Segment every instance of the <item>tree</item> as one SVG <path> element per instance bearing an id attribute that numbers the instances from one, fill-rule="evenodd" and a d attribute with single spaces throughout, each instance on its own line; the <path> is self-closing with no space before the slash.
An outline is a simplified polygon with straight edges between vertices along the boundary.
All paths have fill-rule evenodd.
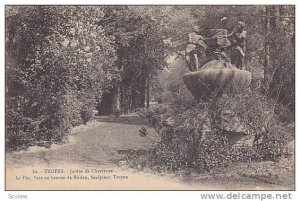
<path id="1" fill-rule="evenodd" d="M 171 74 L 165 82 L 169 89 L 176 91 L 181 90 L 183 86 L 181 75 L 185 66 L 184 57 L 187 35 L 195 24 L 199 26 L 204 30 L 211 28 L 224 28 L 231 30 L 238 20 L 245 21 L 248 34 L 247 40 L 246 65 L 255 78 L 255 72 L 262 71 L 269 80 L 270 86 L 267 91 L 271 97 L 293 109 L 294 105 L 295 27 L 295 6 L 270 6 L 269 30 L 266 24 L 266 6 L 83 6 L 6 6 L 6 108 L 8 112 L 7 119 L 7 131 L 9 140 L 30 144 L 34 139 L 41 142 L 46 141 L 50 143 L 60 141 L 72 126 L 88 121 L 97 102 L 98 113 L 106 114 L 132 111 L 141 107 L 149 106 L 150 93 L 155 87 L 160 89 L 159 77 L 163 68 L 170 67 Z M 23 136 L 30 136 L 26 140 Z M 227 20 L 221 21 L 225 16 Z"/>
<path id="2" fill-rule="evenodd" d="M 279 103 L 282 103 L 287 106 L 293 111 L 295 110 L 295 6 L 271 6 L 271 24 L 270 41 L 272 41 L 270 48 L 270 61 L 272 68 L 271 72 L 269 72 L 270 81 L 269 82 L 269 92 L 270 96 L 278 100 Z"/>
<path id="3" fill-rule="evenodd" d="M 104 15 L 100 7 L 80 6 L 36 6 L 24 11 L 20 11 L 15 15 L 9 17 L 6 29 L 8 33 L 6 39 L 7 61 L 6 68 L 7 77 L 6 81 L 7 101 L 6 109 L 16 116 L 8 116 L 10 124 L 7 125 L 7 139 L 13 141 L 22 141 L 22 135 L 26 135 L 32 131 L 23 126 L 16 132 L 12 129 L 20 117 L 29 120 L 29 126 L 38 125 L 30 139 L 32 143 L 50 144 L 61 141 L 71 127 L 87 121 L 95 104 L 95 98 L 101 94 L 105 88 L 109 88 L 114 72 L 115 51 L 113 38 L 105 36 L 103 28 L 95 22 Z"/>
<path id="4" fill-rule="evenodd" d="M 186 36 L 189 30 L 195 22 L 190 14 L 188 7 L 164 6 L 114 6 L 110 7 L 106 7 L 104 19 L 100 22 L 105 28 L 107 35 L 113 35 L 116 39 L 116 47 L 118 58 L 116 64 L 121 72 L 120 80 L 116 81 L 115 86 L 102 97 L 107 101 L 100 103 L 99 110 L 106 114 L 112 112 L 116 104 L 114 100 L 121 100 L 120 106 L 123 110 L 128 111 L 145 106 L 145 102 L 149 106 L 150 93 L 153 79 L 158 71 L 162 69 L 166 66 L 165 60 L 171 53 L 180 56 L 184 55 L 183 53 Z M 115 97 L 119 96 L 117 92 L 120 92 L 120 98 L 111 98 L 111 96 Z M 105 110 L 109 107 L 109 111 Z"/>

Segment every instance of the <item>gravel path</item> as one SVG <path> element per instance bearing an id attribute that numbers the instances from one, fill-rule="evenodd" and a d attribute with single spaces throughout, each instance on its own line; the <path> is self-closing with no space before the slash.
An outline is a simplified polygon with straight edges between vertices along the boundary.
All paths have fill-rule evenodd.
<path id="1" fill-rule="evenodd" d="M 124 155 L 120 154 L 124 150 L 132 149 L 135 150 L 149 148 L 153 142 L 158 140 L 158 136 L 155 132 L 150 130 L 149 135 L 150 139 L 140 137 L 138 131 L 144 123 L 136 114 L 131 114 L 118 117 L 107 116 L 103 117 L 97 117 L 91 122 L 86 125 L 79 126 L 73 129 L 68 142 L 62 145 L 53 145 L 49 149 L 38 147 L 33 147 L 26 151 L 14 152 L 6 154 L 6 186 L 7 190 L 33 190 L 42 189 L 46 190 L 50 189 L 57 190 L 135 190 L 207 190 L 215 189 L 224 190 L 229 189 L 250 190 L 275 189 L 286 189 L 282 187 L 262 183 L 239 183 L 231 182 L 229 185 L 225 180 L 221 181 L 217 181 L 213 179 L 205 179 L 205 183 L 196 179 L 187 181 L 187 178 L 173 175 L 162 175 L 136 171 L 138 170 L 125 169 L 117 165 Z M 41 181 L 35 180 L 30 183 L 27 181 L 15 181 L 16 175 L 29 174 L 33 179 L 34 175 L 32 173 L 33 169 L 37 169 L 42 177 L 46 168 L 59 168 L 70 174 L 71 170 L 83 170 L 87 169 L 108 170 L 113 170 L 113 174 L 129 177 L 126 179 L 116 180 L 112 179 L 105 181 L 94 180 L 52 181 Z"/>

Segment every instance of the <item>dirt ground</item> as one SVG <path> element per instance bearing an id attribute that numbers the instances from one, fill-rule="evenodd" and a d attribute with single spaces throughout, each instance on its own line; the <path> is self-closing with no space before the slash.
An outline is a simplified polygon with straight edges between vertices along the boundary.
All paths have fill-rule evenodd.
<path id="1" fill-rule="evenodd" d="M 150 148 L 154 141 L 158 141 L 159 137 L 153 130 L 149 132 L 149 138 L 144 138 L 139 136 L 138 132 L 144 122 L 135 114 L 131 114 L 118 117 L 111 116 L 95 117 L 95 119 L 87 124 L 76 127 L 71 131 L 68 142 L 62 145 L 53 145 L 49 149 L 38 147 L 32 147 L 28 150 L 24 151 L 6 153 L 6 190 L 46 190 L 50 189 L 57 190 L 294 190 L 294 170 L 287 166 L 283 162 L 277 166 L 270 162 L 266 163 L 244 164 L 223 169 L 217 169 L 209 174 L 198 175 L 193 173 L 182 173 L 178 172 L 173 174 L 162 175 L 151 172 L 137 170 L 125 168 L 120 165 L 120 161 L 124 156 L 124 151 L 131 149 L 135 150 Z M 66 170 L 69 174 L 71 170 L 98 169 L 104 169 L 113 170 L 114 174 L 127 176 L 127 179 L 113 180 L 100 180 L 52 181 L 16 181 L 16 177 L 25 174 L 29 174 L 32 179 L 34 176 L 33 169 L 37 169 L 40 175 L 44 174 L 44 170 L 48 168 L 58 168 Z M 267 172 L 272 169 L 271 173 Z"/>

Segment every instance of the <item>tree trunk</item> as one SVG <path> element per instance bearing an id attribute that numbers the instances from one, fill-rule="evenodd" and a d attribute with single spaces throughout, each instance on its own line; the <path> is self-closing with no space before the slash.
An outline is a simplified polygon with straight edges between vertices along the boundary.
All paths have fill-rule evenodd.
<path id="1" fill-rule="evenodd" d="M 265 40 L 264 50 L 265 54 L 264 63 L 264 87 L 267 87 L 268 81 L 268 73 L 270 62 L 270 30 L 270 6 L 266 6 L 265 8 L 266 14 L 266 28 L 267 36 Z"/>
<path id="2" fill-rule="evenodd" d="M 271 29 L 273 29 L 274 30 L 277 26 L 280 15 L 280 7 L 279 5 L 275 5 L 271 7 L 270 10 L 270 15 L 275 16 L 271 18 L 271 22 L 270 23 Z"/>
<path id="3" fill-rule="evenodd" d="M 277 44 L 279 43 L 275 41 L 278 41 L 277 34 L 279 28 L 280 30 L 280 23 L 279 19 L 280 15 L 280 7 L 279 5 L 275 5 L 271 7 L 270 14 L 272 16 L 270 22 L 270 29 L 272 34 L 270 40 L 271 41 L 272 41 L 270 53 L 270 64 L 269 75 L 271 76 L 271 80 L 275 70 L 275 68 L 274 67 L 278 65 L 279 62 L 278 53 L 281 49 L 280 44 Z"/>
<path id="4" fill-rule="evenodd" d="M 147 93 L 146 96 L 146 107 L 149 108 L 150 102 L 150 83 L 149 74 L 148 76 L 146 86 L 147 87 L 146 92 Z"/>
<path id="5" fill-rule="evenodd" d="M 97 105 L 98 115 L 108 115 L 114 113 L 119 113 L 121 109 L 120 104 L 120 88 L 119 83 L 116 82 L 114 85 L 114 88 L 108 92 L 104 92 L 101 98 L 100 97 Z"/>
<path id="6" fill-rule="evenodd" d="M 113 108 L 113 112 L 115 113 L 119 113 L 121 111 L 120 104 L 120 85 L 118 81 L 115 84 L 114 92 L 113 96 L 114 95 L 113 101 L 114 99 Z"/>
<path id="7" fill-rule="evenodd" d="M 138 96 L 138 101 L 137 99 L 138 103 L 138 108 L 145 108 L 145 102 L 146 98 L 145 93 L 146 95 L 145 91 L 145 87 L 146 89 L 145 84 L 142 88 L 141 86 Z"/>
<path id="8" fill-rule="evenodd" d="M 113 113 L 113 95 L 112 91 L 108 92 L 104 92 L 102 96 L 97 105 L 98 115 L 108 115 L 112 113 Z"/>

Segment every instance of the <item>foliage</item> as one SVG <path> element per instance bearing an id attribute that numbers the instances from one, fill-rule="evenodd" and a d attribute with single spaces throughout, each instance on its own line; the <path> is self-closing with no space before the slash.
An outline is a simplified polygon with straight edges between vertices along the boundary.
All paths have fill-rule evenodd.
<path id="1" fill-rule="evenodd" d="M 18 15 L 9 17 L 6 29 L 8 33 L 6 42 L 7 70 L 6 86 L 7 94 L 7 110 L 12 110 L 22 117 L 30 119 L 39 126 L 37 130 L 32 130 L 33 134 L 29 137 L 31 144 L 39 144 L 45 141 L 52 143 L 61 141 L 71 127 L 88 121 L 95 104 L 95 97 L 100 96 L 105 88 L 109 88 L 112 78 L 113 66 L 115 59 L 114 42 L 112 37 L 106 37 L 103 28 L 95 23 L 104 15 L 101 8 L 85 6 L 39 6 L 25 12 L 19 11 Z M 14 140 L 13 135 L 23 136 L 28 134 L 24 130 L 13 131 L 18 134 L 12 134 L 11 130 L 17 122 L 7 115 L 7 141 Z M 8 149 L 18 149 L 18 143 L 13 142 L 17 145 Z"/>
<path id="2" fill-rule="evenodd" d="M 260 6 L 246 6 L 248 5 L 232 6 L 206 6 L 201 10 L 196 9 L 191 13 L 198 17 L 198 23 L 203 30 L 211 28 L 224 28 L 230 31 L 232 30 L 237 21 L 244 21 L 246 24 L 247 37 L 246 46 L 246 68 L 253 73 L 254 79 L 265 77 L 265 88 L 267 88 L 266 93 L 269 93 L 273 98 L 277 98 L 279 102 L 289 105 L 290 109 L 294 111 L 295 105 L 294 99 L 295 68 L 295 7 L 293 6 L 280 5 Z M 268 31 L 266 20 L 266 10 L 269 6 L 271 14 L 270 27 Z M 269 56 L 267 54 L 265 46 L 269 44 L 270 50 Z M 266 59 L 269 58 L 270 62 L 269 66 L 266 66 Z M 226 17 L 226 20 L 220 20 Z M 258 74 L 255 72 L 264 72 Z"/>
<path id="3" fill-rule="evenodd" d="M 278 120 L 278 114 L 272 112 L 275 106 L 274 101 L 268 100 L 263 96 L 258 93 L 252 92 L 246 92 L 242 94 L 230 95 L 224 95 L 218 100 L 211 99 L 207 102 L 191 102 L 183 104 L 175 103 L 169 107 L 167 106 L 161 106 L 144 111 L 141 115 L 145 117 L 149 125 L 155 128 L 161 139 L 148 154 L 148 166 L 157 171 L 172 171 L 186 169 L 192 169 L 198 172 L 206 172 L 211 170 L 216 167 L 225 167 L 231 164 L 239 162 L 248 162 L 268 160 L 277 161 L 286 154 L 285 150 L 288 141 L 293 137 L 292 130 L 289 125 Z M 234 131 L 236 125 L 243 126 L 248 134 L 248 138 L 252 139 L 252 144 L 239 145 L 232 141 L 232 134 L 226 134 L 225 129 Z M 231 112 L 225 116 L 218 118 L 223 110 Z M 225 121 L 230 122 L 229 129 Z M 147 135 L 147 131 L 143 131 L 143 136 Z"/>
<path id="4" fill-rule="evenodd" d="M 85 106 L 85 107 L 82 108 L 81 113 L 81 118 L 83 123 L 85 124 L 90 120 L 92 119 L 93 115 L 93 111 L 89 108 Z"/>
<path id="5" fill-rule="evenodd" d="M 12 125 L 6 128 L 6 149 L 9 150 L 21 150 L 26 148 L 34 144 L 33 139 L 35 138 L 34 134 L 37 133 L 38 128 L 38 124 L 37 123 L 32 121 L 32 119 L 28 118 L 25 117 L 21 114 L 13 110 L 7 110 L 6 123 L 8 125 Z"/>
<path id="6" fill-rule="evenodd" d="M 123 111 L 132 111 L 138 108 L 144 107 L 147 96 L 150 92 L 150 87 L 157 86 L 155 77 L 159 71 L 165 67 L 167 57 L 171 54 L 177 54 L 183 49 L 188 31 L 195 21 L 191 16 L 188 9 L 184 7 L 170 6 L 109 6 L 104 9 L 104 18 L 99 22 L 104 26 L 107 35 L 113 35 L 116 40 L 116 47 L 118 58 L 116 63 L 120 71 L 120 81 L 115 82 L 114 87 L 107 93 L 115 97 L 120 96 L 120 98 L 113 98 L 113 101 L 106 100 L 107 103 L 101 103 L 99 110 L 105 110 L 107 106 L 111 108 L 115 107 L 117 99 L 119 102 Z"/>
<path id="7" fill-rule="evenodd" d="M 289 106 L 289 107 L 293 112 L 295 109 L 295 46 L 295 18 L 284 18 L 284 20 L 273 20 L 272 24 L 273 24 L 272 34 L 270 36 L 268 40 L 273 42 L 272 43 L 271 55 L 272 59 L 272 71 L 270 72 L 271 76 L 270 84 L 269 88 L 270 94 L 273 98 L 277 98 L 279 102 Z M 295 8 L 287 6 L 282 6 L 273 8 L 278 10 L 278 14 L 285 16 L 290 15 L 295 15 Z"/>
<path id="8" fill-rule="evenodd" d="M 276 143 L 283 139 L 282 134 L 292 130 L 294 118 L 295 40 L 294 6 L 272 6 L 272 15 L 281 15 L 281 18 L 272 18 L 268 34 L 264 18 L 266 6 L 60 6 L 6 6 L 6 44 L 6 138 L 9 150 L 20 149 L 33 145 L 47 146 L 61 141 L 72 126 L 87 122 L 92 117 L 92 110 L 97 106 L 99 113 L 106 114 L 128 112 L 144 107 L 151 90 L 160 93 L 164 90 L 170 91 L 176 96 L 174 105 L 169 108 L 154 109 L 151 119 L 155 122 L 157 131 L 161 133 L 163 140 L 161 146 L 166 146 L 170 137 L 172 143 L 171 150 L 185 150 L 173 156 L 185 160 L 186 154 L 199 149 L 200 143 L 196 139 L 204 138 L 205 129 L 211 124 L 214 126 L 212 138 L 217 142 L 226 143 L 226 139 L 218 139 L 218 129 L 223 126 L 218 124 L 218 117 L 224 108 L 231 108 L 232 116 L 237 117 L 253 136 L 259 137 L 257 148 L 265 160 L 276 160 L 281 154 L 273 154 L 281 151 L 285 143 Z M 218 101 L 212 99 L 209 103 L 194 103 L 182 80 L 182 76 L 185 72 L 183 58 L 187 36 L 193 26 L 197 25 L 203 30 L 210 28 L 225 28 L 230 31 L 238 20 L 246 21 L 247 40 L 246 65 L 256 79 L 256 74 L 264 74 L 270 78 L 266 97 L 256 93 L 224 97 Z M 265 59 L 270 56 L 270 69 L 264 71 Z M 265 44 L 270 44 L 270 55 L 266 56 Z M 180 140 L 186 143 L 183 147 L 177 149 Z M 276 151 L 270 148 L 272 144 L 276 145 Z M 214 122 L 207 122 L 207 119 L 214 119 Z M 189 166 L 197 167 L 189 161 Z M 167 66 L 168 70 L 160 71 Z M 178 124 L 173 126 L 172 121 Z M 253 89 L 258 91 L 260 87 Z M 258 145 L 263 142 L 264 146 Z M 225 21 L 220 20 L 227 17 Z M 189 140 L 185 141 L 187 135 Z"/>
<path id="9" fill-rule="evenodd" d="M 143 7 L 139 7 L 121 6 L 117 7 L 113 6 L 109 6 L 104 9 L 104 18 L 99 23 L 103 25 L 106 31 L 106 34 L 114 37 L 116 41 L 115 46 L 117 57 L 116 65 L 119 71 L 119 77 L 115 81 L 113 87 L 107 92 L 104 98 L 104 102 L 99 104 L 99 113 L 109 107 L 112 112 L 114 107 L 116 110 L 120 110 L 119 105 L 125 110 L 131 111 L 135 108 L 144 107 L 146 87 L 156 70 L 162 68 L 164 63 L 164 54 L 163 52 L 164 46 L 157 30 L 158 26 L 146 13 L 148 9 Z M 106 96 L 114 96 L 110 102 L 110 98 Z"/>

